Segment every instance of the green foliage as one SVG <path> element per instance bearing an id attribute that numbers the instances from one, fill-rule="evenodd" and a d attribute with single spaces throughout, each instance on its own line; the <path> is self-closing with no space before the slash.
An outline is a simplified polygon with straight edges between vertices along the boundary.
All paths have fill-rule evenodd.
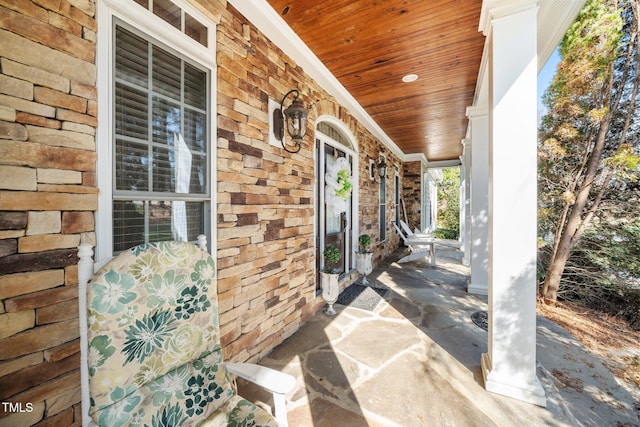
<path id="1" fill-rule="evenodd" d="M 459 199 L 460 191 L 460 168 L 448 168 L 443 170 L 443 179 L 438 188 L 438 224 L 440 228 L 454 231 L 456 234 L 456 239 L 460 228 L 459 220 L 460 212 L 460 203 Z"/>
<path id="2" fill-rule="evenodd" d="M 341 257 L 341 251 L 335 246 L 330 244 L 325 247 L 323 252 L 323 256 L 327 265 L 325 265 L 324 270 L 325 272 L 330 273 L 334 270 L 330 266 L 330 264 L 334 264 L 338 263 Z"/>
<path id="3" fill-rule="evenodd" d="M 605 159 L 605 163 L 609 168 L 613 169 L 618 176 L 624 179 L 634 180 L 637 179 L 638 173 L 638 167 L 640 163 L 640 158 L 635 152 L 632 146 L 628 144 L 621 144 L 613 154 L 613 155 Z"/>
<path id="4" fill-rule="evenodd" d="M 445 229 L 441 228 L 437 228 L 434 233 L 434 237 L 436 238 L 447 239 L 451 239 L 455 240 L 458 239 L 459 235 L 459 230 Z"/>
<path id="5" fill-rule="evenodd" d="M 640 329 L 640 259 L 637 255 L 640 251 L 640 224 L 615 224 L 601 223 L 587 231 L 571 255 L 564 273 L 560 292 L 563 299 L 578 300 L 590 307 L 606 311 L 624 318 Z"/>
<path id="6" fill-rule="evenodd" d="M 603 275 L 597 281 L 606 284 L 618 284 L 622 285 L 636 278 L 640 286 L 640 258 L 636 255 L 640 253 L 640 225 L 634 224 L 623 224 L 617 225 L 604 223 L 587 231 L 580 244 L 574 252 L 574 259 L 578 260 L 586 266 L 592 266 Z M 584 280 L 594 280 L 590 276 Z"/>
<path id="7" fill-rule="evenodd" d="M 367 234 L 361 234 L 359 237 L 358 241 L 362 251 L 364 252 L 368 251 L 368 249 L 371 243 L 371 236 Z"/>
<path id="8" fill-rule="evenodd" d="M 561 59 L 555 76 L 543 99 L 548 109 L 539 129 L 539 201 L 538 220 L 540 237 L 547 245 L 541 245 L 542 268 L 553 267 L 555 272 L 565 269 L 560 290 L 565 297 L 571 290 L 593 289 L 595 282 L 586 279 L 598 277 L 597 283 L 605 287 L 613 286 L 609 280 L 611 269 L 604 260 L 610 257 L 606 252 L 598 253 L 599 261 L 583 251 L 589 246 L 581 238 L 593 242 L 593 223 L 598 224 L 598 232 L 609 228 L 608 236 L 614 241 L 622 234 L 621 225 L 638 222 L 638 176 L 640 160 L 640 131 L 638 109 L 640 76 L 637 68 L 639 3 L 635 0 L 588 0 L 560 44 Z M 557 285 L 558 274 L 546 274 L 544 298 L 553 299 L 553 291 Z M 617 249 L 628 251 L 629 247 L 623 245 Z M 626 257 L 634 257 L 633 252 L 626 252 Z M 612 247 L 611 257 L 617 256 Z"/>
<path id="9" fill-rule="evenodd" d="M 638 77 L 633 73 L 623 73 L 625 44 L 631 40 L 626 32 L 633 27 L 624 21 L 630 17 L 618 8 L 617 2 L 610 0 L 588 0 L 575 22 L 569 29 L 560 45 L 561 60 L 552 83 L 545 93 L 544 100 L 549 112 L 542 120 L 539 135 L 539 225 L 541 235 L 558 238 L 563 211 L 572 207 L 581 188 L 586 185 L 592 187 L 586 209 L 597 209 L 601 207 L 595 203 L 604 203 L 604 208 L 609 209 L 608 202 L 612 198 L 597 199 L 597 195 L 604 191 L 618 190 L 627 186 L 627 181 L 636 179 L 640 148 L 638 136 L 637 116 L 628 90 L 618 93 L 623 88 L 627 88 Z M 605 123 L 607 132 L 604 136 L 605 142 L 594 179 L 585 181 L 587 166 L 600 129 Z M 612 104 L 618 95 L 620 104 Z M 631 126 L 621 126 L 626 122 L 630 122 Z"/>

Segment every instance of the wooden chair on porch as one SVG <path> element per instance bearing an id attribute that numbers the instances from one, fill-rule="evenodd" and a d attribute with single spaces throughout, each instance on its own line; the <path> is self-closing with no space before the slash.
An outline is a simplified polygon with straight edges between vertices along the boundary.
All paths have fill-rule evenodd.
<path id="1" fill-rule="evenodd" d="M 399 260 L 398 263 L 404 263 L 422 259 L 430 255 L 431 265 L 433 268 L 436 264 L 435 245 L 435 238 L 424 235 L 414 235 L 410 237 L 407 237 L 394 221 L 393 224 L 398 234 L 408 248 L 410 252 L 409 254 Z"/>
<path id="2" fill-rule="evenodd" d="M 91 246 L 81 246 L 79 252 L 80 305 L 86 307 L 85 323 L 81 317 L 81 348 L 88 351 L 83 359 L 83 402 L 84 424 L 106 426 L 139 425 L 177 426 L 186 425 L 221 426 L 287 426 L 285 395 L 296 383 L 292 376 L 267 368 L 251 364 L 223 363 L 221 350 L 214 260 L 205 250 L 189 243 L 171 241 L 140 245 L 120 254 L 94 273 Z M 268 389 L 273 393 L 275 417 L 236 394 L 232 375 L 240 376 Z M 82 301 L 83 289 L 86 289 L 86 299 Z"/>
<path id="3" fill-rule="evenodd" d="M 406 222 L 405 222 L 401 220 L 399 222 L 407 237 L 428 237 L 433 238 L 434 234 L 432 230 L 428 229 L 424 231 L 420 231 L 416 229 L 412 231 L 411 229 Z"/>

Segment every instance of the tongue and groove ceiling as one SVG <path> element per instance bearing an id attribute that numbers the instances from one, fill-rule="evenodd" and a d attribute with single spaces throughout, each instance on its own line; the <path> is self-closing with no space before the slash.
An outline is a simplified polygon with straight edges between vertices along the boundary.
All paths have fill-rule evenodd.
<path id="1" fill-rule="evenodd" d="M 437 161 L 457 160 L 462 151 L 461 141 L 465 136 L 467 124 L 466 107 L 472 105 L 485 39 L 478 29 L 482 0 L 335 0 L 318 2 L 306 0 L 267 0 L 274 9 L 400 149 L 406 154 L 424 154 L 430 162 Z M 403 83 L 403 76 L 417 75 L 417 80 Z"/>

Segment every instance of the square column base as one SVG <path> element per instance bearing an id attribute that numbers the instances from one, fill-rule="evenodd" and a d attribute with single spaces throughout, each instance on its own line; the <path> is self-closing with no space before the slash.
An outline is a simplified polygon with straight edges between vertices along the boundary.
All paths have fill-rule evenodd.
<path id="1" fill-rule="evenodd" d="M 490 357 L 487 353 L 483 353 L 481 357 L 482 371 L 486 390 L 491 392 L 537 405 L 545 408 L 547 401 L 545 391 L 536 376 L 533 384 L 512 384 L 496 381 L 491 375 L 492 366 Z"/>
<path id="2" fill-rule="evenodd" d="M 479 284 L 469 283 L 467 287 L 467 292 L 470 294 L 488 296 L 489 292 L 488 291 L 488 286 L 486 285 Z"/>

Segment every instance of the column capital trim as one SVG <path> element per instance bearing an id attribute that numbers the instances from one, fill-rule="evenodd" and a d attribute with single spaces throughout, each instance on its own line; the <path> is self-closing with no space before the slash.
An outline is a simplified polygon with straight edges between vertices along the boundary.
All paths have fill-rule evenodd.
<path id="1" fill-rule="evenodd" d="M 488 114 L 488 106 L 468 106 L 466 109 L 466 116 L 470 119 L 489 115 Z"/>
<path id="2" fill-rule="evenodd" d="M 484 0 L 482 6 L 479 24 L 479 30 L 486 36 L 490 35 L 491 25 L 494 20 L 498 19 L 533 8 L 538 8 L 538 0 L 520 0 L 516 1 L 512 0 Z"/>

